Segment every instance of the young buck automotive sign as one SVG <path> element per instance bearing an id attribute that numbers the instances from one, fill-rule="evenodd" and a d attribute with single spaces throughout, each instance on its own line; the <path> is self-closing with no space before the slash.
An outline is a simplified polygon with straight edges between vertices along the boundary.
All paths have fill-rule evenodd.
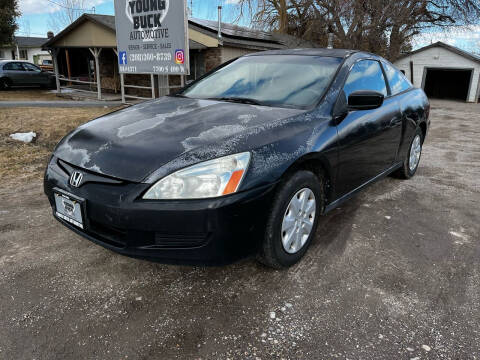
<path id="1" fill-rule="evenodd" d="M 186 0 L 115 0 L 115 11 L 116 33 L 119 67 L 120 73 L 152 73 L 166 75 L 170 74 L 185 75 L 189 73 L 188 26 L 186 11 Z"/>

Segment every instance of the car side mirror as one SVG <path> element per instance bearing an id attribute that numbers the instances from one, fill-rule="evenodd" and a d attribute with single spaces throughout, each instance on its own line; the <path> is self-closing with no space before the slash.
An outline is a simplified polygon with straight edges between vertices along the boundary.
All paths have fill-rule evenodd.
<path id="1" fill-rule="evenodd" d="M 375 91 L 365 90 L 360 90 L 351 93 L 348 98 L 348 110 L 369 110 L 378 108 L 383 105 L 384 98 L 383 94 Z"/>

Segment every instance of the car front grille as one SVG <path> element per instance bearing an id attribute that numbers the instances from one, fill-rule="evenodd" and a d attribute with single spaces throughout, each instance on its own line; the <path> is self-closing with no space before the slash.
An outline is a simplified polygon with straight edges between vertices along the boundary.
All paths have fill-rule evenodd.
<path id="1" fill-rule="evenodd" d="M 122 248 L 126 247 L 127 243 L 127 231 L 111 226 L 107 226 L 98 222 L 89 219 L 89 225 L 86 232 L 98 239 L 98 240 L 115 247 Z"/>

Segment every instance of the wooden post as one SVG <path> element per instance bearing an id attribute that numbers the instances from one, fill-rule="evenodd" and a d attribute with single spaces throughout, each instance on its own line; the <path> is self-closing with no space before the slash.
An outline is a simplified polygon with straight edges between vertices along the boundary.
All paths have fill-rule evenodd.
<path id="1" fill-rule="evenodd" d="M 122 73 L 120 73 L 121 90 L 122 101 L 122 105 L 123 104 L 127 103 L 125 101 L 125 96 L 124 79 L 124 74 Z"/>
<path id="2" fill-rule="evenodd" d="M 156 98 L 155 97 L 155 85 L 154 76 L 155 75 L 151 74 L 151 91 L 152 99 Z"/>
<path id="3" fill-rule="evenodd" d="M 96 76 L 97 94 L 98 100 L 101 100 L 101 80 L 100 75 L 99 58 L 102 48 L 93 48 L 93 51 L 90 47 L 89 49 L 90 51 L 94 57 L 95 61 L 96 72 Z"/>
<path id="4" fill-rule="evenodd" d="M 54 70 L 56 82 L 57 93 L 61 93 L 61 90 L 59 76 L 58 60 L 57 57 L 58 53 L 58 49 L 52 49 L 48 51 L 51 53 L 49 54 L 51 54 L 54 67 Z"/>
<path id="5" fill-rule="evenodd" d="M 71 69 L 70 65 L 69 54 L 68 49 L 65 49 L 66 62 L 67 68 L 67 74 L 69 79 L 71 79 Z M 72 83 L 71 82 L 68 83 L 71 87 Z"/>
<path id="6" fill-rule="evenodd" d="M 158 80 L 159 98 L 168 94 L 168 88 L 167 90 L 168 84 L 168 80 L 167 75 L 158 75 Z"/>
<path id="7" fill-rule="evenodd" d="M 118 63 L 118 52 L 116 48 L 113 48 L 113 50 L 115 54 L 117 57 L 117 65 L 113 67 L 113 69 L 114 75 L 113 73 L 114 80 L 115 94 L 117 94 L 117 92 L 118 88 L 116 87 L 117 83 L 116 82 L 118 72 L 119 74 Z"/>

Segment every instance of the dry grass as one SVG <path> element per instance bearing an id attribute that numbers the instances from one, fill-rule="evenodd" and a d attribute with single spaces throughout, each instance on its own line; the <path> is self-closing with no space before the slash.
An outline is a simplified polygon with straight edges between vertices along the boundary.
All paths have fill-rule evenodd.
<path id="1" fill-rule="evenodd" d="M 65 100 L 65 98 L 57 97 L 56 94 L 51 92 L 51 90 L 46 90 L 40 89 L 34 88 L 36 89 L 17 89 L 6 91 L 0 91 L 0 101 L 26 101 L 30 100 L 35 101 L 51 101 L 53 100 L 58 101 Z"/>
<path id="2" fill-rule="evenodd" d="M 20 181 L 41 178 L 47 161 L 54 147 L 63 136 L 81 124 L 117 109 L 113 108 L 26 108 L 0 108 L 0 177 L 2 184 L 13 181 Z M 32 143 L 26 144 L 9 138 L 10 134 L 17 132 L 28 132 L 35 131 L 37 136 Z"/>

